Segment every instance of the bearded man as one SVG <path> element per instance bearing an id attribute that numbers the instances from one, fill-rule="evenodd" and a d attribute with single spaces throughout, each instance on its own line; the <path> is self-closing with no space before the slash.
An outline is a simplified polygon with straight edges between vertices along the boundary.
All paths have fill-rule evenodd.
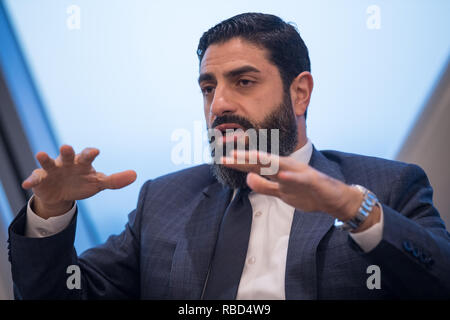
<path id="1" fill-rule="evenodd" d="M 208 128 L 220 134 L 209 137 L 218 147 L 216 151 L 243 138 L 245 148 L 232 150 L 217 161 L 187 169 L 148 181 L 142 187 L 136 209 L 130 213 L 128 222 L 122 234 L 111 236 L 105 243 L 78 256 L 73 245 L 77 213 L 76 200 L 87 198 L 105 189 L 119 189 L 131 183 L 136 179 L 135 171 L 126 171 L 108 176 L 94 170 L 92 163 L 100 151 L 90 147 L 77 155 L 69 145 L 62 146 L 58 158 L 52 159 L 43 151 L 36 156 L 41 165 L 23 184 L 24 188 L 33 190 L 34 195 L 12 223 L 9 230 L 10 256 L 16 298 L 105 299 L 345 299 L 449 298 L 450 287 L 450 237 L 432 202 L 432 189 L 423 170 L 415 165 L 335 151 L 317 151 L 306 135 L 307 110 L 313 88 L 308 51 L 296 28 L 275 16 L 257 13 L 245 13 L 223 21 L 205 32 L 200 40 L 197 53 L 200 65 L 198 82 L 203 94 L 205 119 Z M 250 130 L 260 133 L 267 129 L 267 137 L 278 137 L 277 141 L 265 141 L 268 148 L 250 147 L 249 136 L 241 133 Z M 68 288 L 66 269 L 74 265 L 79 267 L 81 278 L 79 288 Z M 262 170 L 272 163 L 278 164 L 275 171 L 263 175 Z"/>

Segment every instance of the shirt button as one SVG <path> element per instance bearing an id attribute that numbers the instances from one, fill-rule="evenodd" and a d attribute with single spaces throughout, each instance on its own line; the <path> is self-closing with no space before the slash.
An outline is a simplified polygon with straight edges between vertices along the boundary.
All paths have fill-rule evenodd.
<path id="1" fill-rule="evenodd" d="M 262 212 L 258 211 L 255 213 L 256 218 L 257 217 L 258 217 L 262 215 Z"/>
<path id="2" fill-rule="evenodd" d="M 45 236 L 49 233 L 48 232 L 42 229 L 39 230 L 39 231 L 41 235 Z"/>
<path id="3" fill-rule="evenodd" d="M 249 264 L 254 264 L 256 262 L 256 258 L 254 257 L 250 257 L 248 261 Z"/>

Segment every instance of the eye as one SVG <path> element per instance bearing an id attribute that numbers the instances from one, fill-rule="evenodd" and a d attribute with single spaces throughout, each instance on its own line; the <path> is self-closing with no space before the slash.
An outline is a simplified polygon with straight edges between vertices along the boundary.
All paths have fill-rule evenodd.
<path id="1" fill-rule="evenodd" d="M 206 96 L 212 93 L 214 89 L 214 87 L 212 86 L 206 86 L 202 88 L 201 87 L 201 91 L 204 96 Z"/>
<path id="2" fill-rule="evenodd" d="M 254 81 L 247 79 L 240 79 L 238 82 L 239 86 L 243 87 L 247 87 L 251 86 L 254 82 Z"/>

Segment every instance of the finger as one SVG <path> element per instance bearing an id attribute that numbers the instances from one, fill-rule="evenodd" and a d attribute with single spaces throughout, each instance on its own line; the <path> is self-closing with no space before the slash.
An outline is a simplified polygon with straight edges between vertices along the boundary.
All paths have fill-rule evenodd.
<path id="1" fill-rule="evenodd" d="M 308 167 L 308 165 L 300 162 L 291 157 L 286 157 L 268 153 L 262 151 L 254 150 L 250 151 L 238 150 L 234 150 L 229 157 L 235 160 L 234 164 L 235 163 L 255 164 L 259 166 L 258 168 L 274 167 L 281 170 L 286 170 L 299 171 L 303 170 Z"/>
<path id="2" fill-rule="evenodd" d="M 279 172 L 278 177 L 278 181 L 282 187 L 290 188 L 308 185 L 312 182 L 311 179 L 311 175 L 303 172 L 290 171 L 284 170 Z"/>
<path id="3" fill-rule="evenodd" d="M 75 153 L 72 147 L 68 145 L 64 145 L 60 147 L 61 159 L 63 165 L 70 165 L 74 163 Z"/>
<path id="4" fill-rule="evenodd" d="M 279 179 L 288 182 L 286 181 L 297 182 L 298 180 L 298 176 L 295 172 L 284 170 L 280 172 L 278 176 L 279 176 Z"/>
<path id="5" fill-rule="evenodd" d="M 271 155 L 266 153 L 254 150 L 249 152 L 243 151 L 232 152 L 231 156 L 220 159 L 225 166 L 241 171 L 257 173 L 258 174 L 274 180 L 278 180 L 276 176 L 279 170 L 280 161 L 280 157 Z"/>
<path id="6" fill-rule="evenodd" d="M 230 168 L 244 172 L 252 173 L 257 175 L 264 176 L 264 178 L 271 180 L 278 181 L 277 177 L 278 169 L 276 166 L 272 167 L 267 167 L 256 164 L 234 164 L 232 163 L 233 159 L 229 160 L 225 159 L 223 161 L 223 165 Z"/>
<path id="7" fill-rule="evenodd" d="M 308 165 L 297 160 L 290 156 L 281 156 L 274 154 L 267 153 L 259 151 L 257 151 L 258 155 L 258 161 L 268 166 L 274 164 L 272 163 L 277 163 L 280 170 L 301 171 L 308 167 Z"/>
<path id="8" fill-rule="evenodd" d="M 46 177 L 47 174 L 46 173 L 43 169 L 35 169 L 30 176 L 26 179 L 24 181 L 21 186 L 25 189 L 30 189 L 40 184 L 42 180 Z"/>
<path id="9" fill-rule="evenodd" d="M 53 169 L 55 166 L 55 161 L 51 158 L 49 157 L 47 153 L 43 152 L 39 152 L 38 154 L 37 152 L 36 158 L 40 164 L 43 169 L 47 171 Z"/>
<path id="10" fill-rule="evenodd" d="M 137 176 L 135 171 L 131 170 L 127 170 L 122 172 L 113 174 L 105 177 L 102 183 L 103 190 L 104 189 L 119 189 L 124 187 L 134 182 L 135 181 Z"/>
<path id="11" fill-rule="evenodd" d="M 311 167 L 310 167 L 306 169 L 308 170 L 300 170 L 302 171 L 294 170 L 281 170 L 278 175 L 279 180 L 296 183 L 304 183 L 309 181 L 316 180 L 322 177 L 328 177 L 328 176 L 315 169 Z"/>
<path id="12" fill-rule="evenodd" d="M 261 166 L 258 164 L 252 164 L 246 163 L 240 164 L 242 163 L 237 163 L 235 159 L 230 157 L 222 157 L 220 161 L 220 163 L 227 167 L 241 171 L 246 172 L 251 172 L 258 173 Z"/>
<path id="13" fill-rule="evenodd" d="M 92 163 L 99 154 L 100 152 L 100 150 L 95 148 L 85 148 L 80 154 L 78 158 L 78 163 L 85 165 L 91 165 Z"/>
<path id="14" fill-rule="evenodd" d="M 279 188 L 279 184 L 276 182 L 270 181 L 259 175 L 254 173 L 249 173 L 247 176 L 247 183 L 249 187 L 253 190 L 258 193 L 274 196 L 279 197 L 280 193 Z"/>

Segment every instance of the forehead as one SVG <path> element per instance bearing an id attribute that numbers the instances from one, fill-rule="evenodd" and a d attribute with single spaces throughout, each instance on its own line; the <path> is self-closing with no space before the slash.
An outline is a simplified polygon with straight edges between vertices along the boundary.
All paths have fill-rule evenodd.
<path id="1" fill-rule="evenodd" d="M 213 73 L 216 71 L 224 71 L 244 65 L 251 65 L 262 71 L 266 71 L 270 73 L 278 70 L 268 59 L 268 52 L 267 50 L 240 38 L 234 38 L 222 43 L 212 44 L 207 49 L 200 65 L 200 73 Z"/>

